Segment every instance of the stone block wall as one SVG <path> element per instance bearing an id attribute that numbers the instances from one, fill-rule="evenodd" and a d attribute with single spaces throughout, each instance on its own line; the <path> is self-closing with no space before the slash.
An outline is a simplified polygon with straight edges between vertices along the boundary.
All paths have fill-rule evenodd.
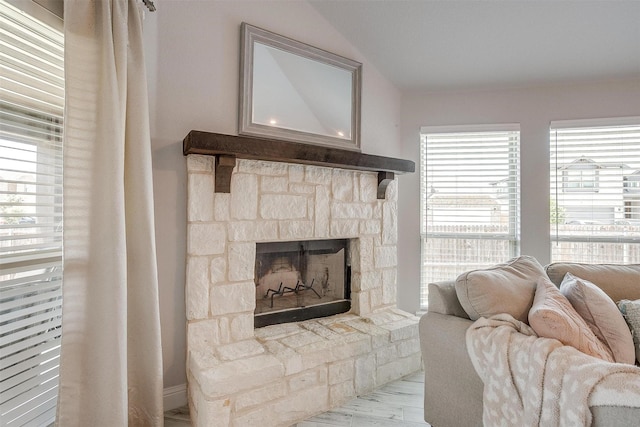
<path id="1" fill-rule="evenodd" d="M 230 194 L 214 193 L 214 157 L 189 154 L 187 158 L 188 180 L 188 229 L 186 295 L 189 398 L 193 424 L 204 426 L 286 426 L 340 404 L 350 398 L 420 369 L 420 357 L 416 317 L 396 309 L 397 221 L 397 180 L 388 186 L 386 200 L 377 200 L 377 175 L 373 173 L 302 165 L 239 159 L 232 175 Z M 350 238 L 352 276 L 351 283 L 352 308 L 349 313 L 297 323 L 274 325 L 254 330 L 255 289 L 254 274 L 256 242 Z"/>

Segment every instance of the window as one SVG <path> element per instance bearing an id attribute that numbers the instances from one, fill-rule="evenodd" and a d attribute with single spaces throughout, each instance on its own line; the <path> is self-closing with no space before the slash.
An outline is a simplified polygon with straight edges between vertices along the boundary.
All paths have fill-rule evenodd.
<path id="1" fill-rule="evenodd" d="M 592 263 L 640 263 L 640 193 L 637 186 L 640 181 L 640 117 L 600 120 L 559 121 L 551 123 L 550 146 L 550 177 L 552 261 L 568 261 Z"/>
<path id="2" fill-rule="evenodd" d="M 59 353 L 61 333 L 62 235 L 62 126 L 64 90 L 62 23 L 57 30 L 5 2 L 0 0 L 0 30 L 2 37 L 0 56 L 0 333 L 0 417 L 3 426 L 46 425 L 54 421 L 57 398 Z M 32 7 L 32 2 L 24 2 L 25 6 Z"/>
<path id="3" fill-rule="evenodd" d="M 459 127 L 451 128 L 431 127 L 423 128 L 421 135 L 421 231 L 422 255 L 421 306 L 427 307 L 427 285 L 431 282 L 450 279 L 468 270 L 486 267 L 519 255 L 519 125 L 501 125 L 489 127 Z"/>
<path id="4" fill-rule="evenodd" d="M 635 192 L 640 192 L 640 170 L 629 176 L 624 176 L 623 181 L 624 191 L 628 193 Z"/>
<path id="5" fill-rule="evenodd" d="M 571 164 L 566 166 L 562 171 L 562 188 L 564 192 L 598 192 L 599 186 L 599 166 L 589 159 L 581 158 Z"/>

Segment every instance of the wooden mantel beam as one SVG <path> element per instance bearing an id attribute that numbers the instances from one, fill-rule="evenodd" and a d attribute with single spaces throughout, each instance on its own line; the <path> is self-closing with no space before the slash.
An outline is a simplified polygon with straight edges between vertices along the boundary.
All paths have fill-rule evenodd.
<path id="1" fill-rule="evenodd" d="M 378 172 L 378 199 L 383 198 L 387 186 L 394 178 L 394 174 L 410 173 L 415 172 L 415 163 L 408 160 L 365 154 L 355 151 L 336 148 L 269 139 L 241 136 L 235 136 L 192 130 L 183 141 L 183 155 L 196 154 L 216 156 L 216 192 L 230 192 L 230 177 L 237 158 L 302 164 L 365 171 L 373 171 Z"/>

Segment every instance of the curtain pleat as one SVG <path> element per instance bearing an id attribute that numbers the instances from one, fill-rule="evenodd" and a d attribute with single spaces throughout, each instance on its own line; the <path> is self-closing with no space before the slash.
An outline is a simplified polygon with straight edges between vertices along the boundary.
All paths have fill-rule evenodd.
<path id="1" fill-rule="evenodd" d="M 65 0 L 65 74 L 66 90 L 64 144 L 64 272 L 60 389 L 57 423 L 61 426 L 162 426 L 162 371 L 152 186 L 152 176 L 146 76 L 143 59 L 141 14 L 134 0 Z"/>

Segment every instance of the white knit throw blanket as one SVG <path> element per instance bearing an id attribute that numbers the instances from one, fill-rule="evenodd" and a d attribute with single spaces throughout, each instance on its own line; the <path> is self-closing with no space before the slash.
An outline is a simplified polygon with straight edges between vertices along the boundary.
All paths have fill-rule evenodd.
<path id="1" fill-rule="evenodd" d="M 532 427 L 537 426 L 590 426 L 592 418 L 589 406 L 608 405 L 634 407 L 640 408 L 640 368 L 630 365 L 610 363 L 587 355 L 570 346 L 564 346 L 557 340 L 538 337 L 529 326 L 504 313 L 487 319 L 481 317 L 468 330 L 466 336 L 467 348 L 474 367 L 484 384 L 483 403 L 483 423 L 485 427 L 500 426 Z"/>

